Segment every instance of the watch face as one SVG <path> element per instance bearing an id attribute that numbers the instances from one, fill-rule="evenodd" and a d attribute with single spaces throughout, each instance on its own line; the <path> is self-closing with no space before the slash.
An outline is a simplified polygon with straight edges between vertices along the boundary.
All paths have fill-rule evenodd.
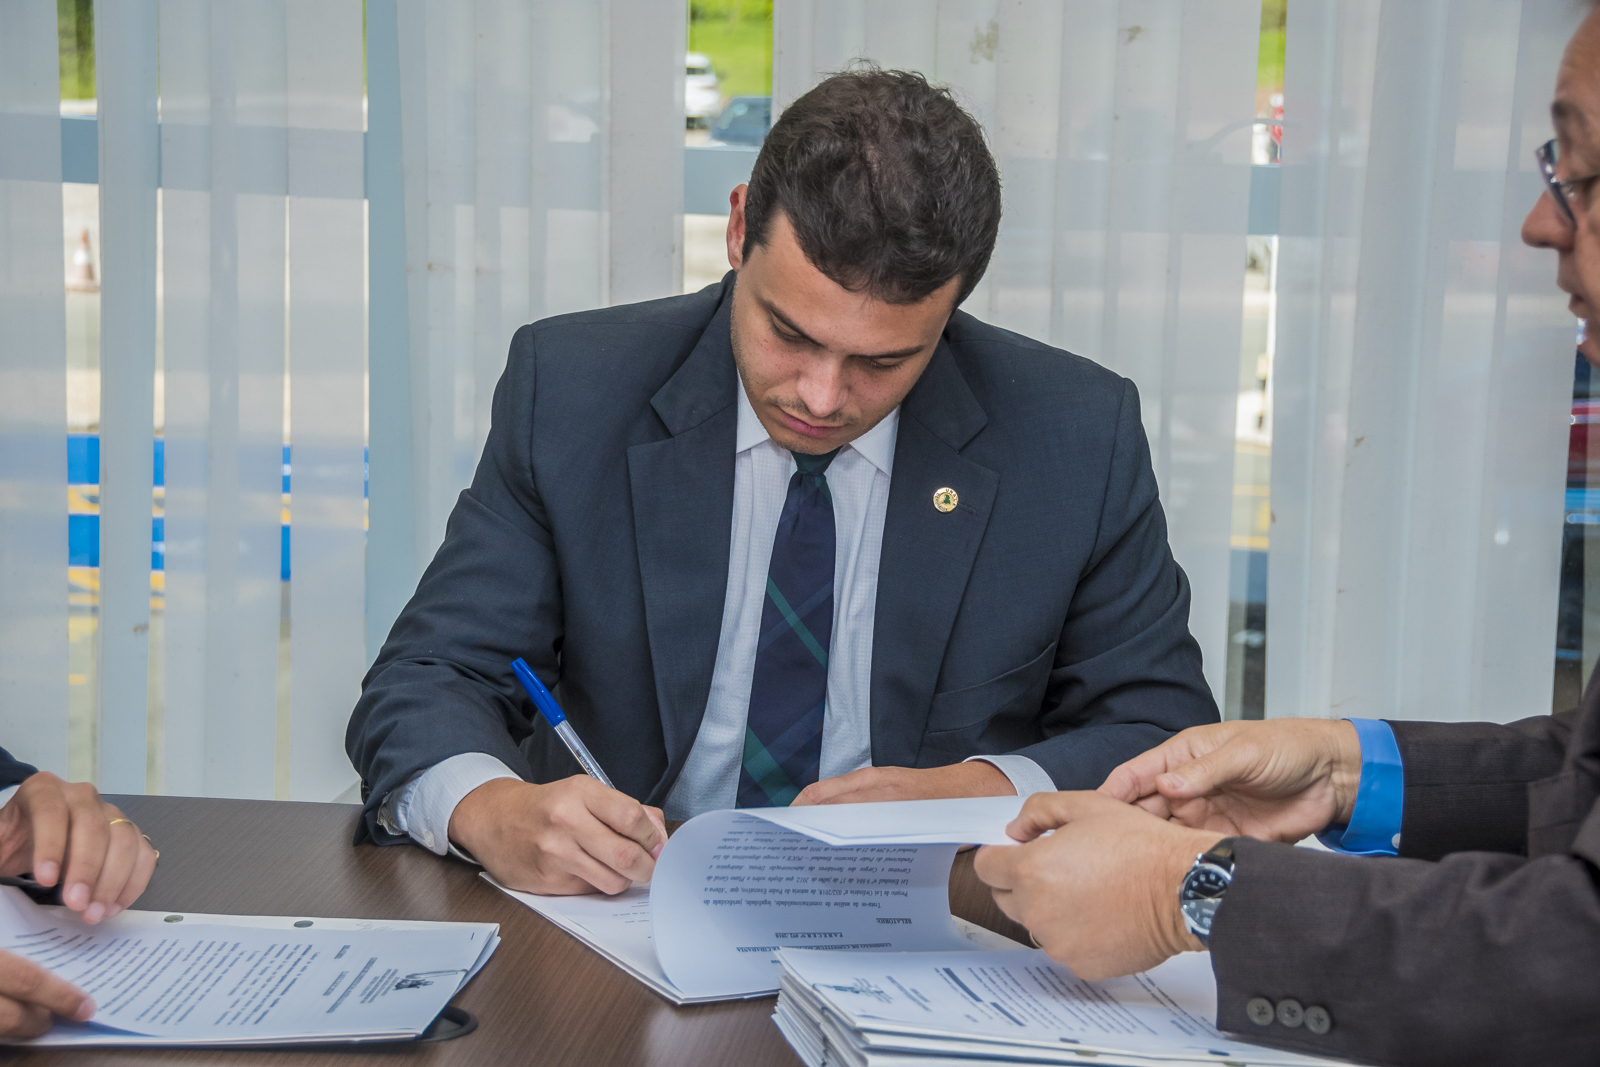
<path id="1" fill-rule="evenodd" d="M 1214 915 L 1220 904 L 1219 899 L 1195 899 L 1182 902 L 1182 910 L 1187 926 L 1194 932 L 1203 936 L 1209 935 Z"/>
<path id="2" fill-rule="evenodd" d="M 1180 908 L 1187 928 L 1203 940 L 1209 939 L 1213 918 L 1232 879 L 1231 864 L 1225 866 L 1218 863 L 1209 855 L 1201 855 L 1186 875 L 1180 887 Z"/>
<path id="3" fill-rule="evenodd" d="M 1181 900 L 1210 900 L 1221 897 L 1231 882 L 1231 874 L 1211 864 L 1201 864 L 1193 868 L 1186 877 L 1182 887 Z"/>

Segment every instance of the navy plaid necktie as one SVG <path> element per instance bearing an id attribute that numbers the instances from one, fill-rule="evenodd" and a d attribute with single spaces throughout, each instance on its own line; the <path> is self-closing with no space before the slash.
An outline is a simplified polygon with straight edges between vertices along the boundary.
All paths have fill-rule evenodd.
<path id="1" fill-rule="evenodd" d="M 824 472 L 839 450 L 822 455 L 793 454 L 798 469 L 791 479 L 773 544 L 750 697 L 737 802 L 739 807 L 787 806 L 805 786 L 818 780 L 833 616 L 833 590 L 836 542 L 833 505 Z"/>

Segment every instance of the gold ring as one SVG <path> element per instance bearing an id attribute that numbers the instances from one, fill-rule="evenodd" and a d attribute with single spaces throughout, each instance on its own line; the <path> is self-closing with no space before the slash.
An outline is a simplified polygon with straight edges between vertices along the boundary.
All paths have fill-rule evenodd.
<path id="1" fill-rule="evenodd" d="M 113 826 L 121 823 L 125 823 L 131 826 L 135 825 L 133 821 L 124 817 L 110 820 L 109 826 Z"/>
<path id="2" fill-rule="evenodd" d="M 1028 933 L 1030 940 L 1035 947 L 1042 950 L 1043 946 L 1038 940 L 1035 934 L 1030 930 Z"/>

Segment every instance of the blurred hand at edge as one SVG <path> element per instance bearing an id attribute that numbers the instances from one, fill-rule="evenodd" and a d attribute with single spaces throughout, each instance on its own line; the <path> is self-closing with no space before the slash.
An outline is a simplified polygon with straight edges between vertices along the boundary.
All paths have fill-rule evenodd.
<path id="1" fill-rule="evenodd" d="M 25 780 L 0 812 L 0 875 L 12 876 L 30 872 L 41 886 L 62 885 L 62 902 L 92 924 L 129 907 L 146 887 L 155 867 L 156 851 L 115 805 L 105 802 L 92 784 L 67 782 L 48 772 L 38 772 Z"/>
<path id="2" fill-rule="evenodd" d="M 83 991 L 31 960 L 0 949 L 0 1036 L 25 1039 L 40 1036 L 50 1029 L 53 1014 L 79 1022 L 87 1022 L 95 1013 L 96 1005 Z"/>

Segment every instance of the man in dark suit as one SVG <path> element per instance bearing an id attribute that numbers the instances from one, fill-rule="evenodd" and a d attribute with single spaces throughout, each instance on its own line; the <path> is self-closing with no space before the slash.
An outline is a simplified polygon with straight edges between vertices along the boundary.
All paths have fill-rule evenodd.
<path id="1" fill-rule="evenodd" d="M 978 125 L 942 90 L 901 72 L 863 71 L 832 77 L 790 107 L 769 134 L 749 184 L 733 191 L 727 241 L 732 275 L 692 296 L 550 319 L 518 331 L 495 398 L 492 429 L 472 486 L 461 496 L 442 546 L 368 676 L 346 739 L 368 800 L 361 835 L 467 853 L 508 885 L 544 892 L 616 891 L 649 877 L 669 819 L 721 807 L 1009 793 L 1096 785 L 1114 766 L 1187 726 L 1217 719 L 1187 622 L 1189 587 L 1170 555 L 1133 385 L 1090 362 L 981 323 L 955 309 L 984 273 L 999 224 L 999 179 Z M 520 690 L 508 664 L 520 655 L 549 683 L 616 790 L 587 779 Z"/>
<path id="2" fill-rule="evenodd" d="M 0 876 L 32 875 L 32 884 L 44 887 L 62 886 L 61 902 L 92 924 L 120 913 L 142 893 L 153 871 L 158 854 L 134 824 L 86 783 L 67 783 L 18 760 L 0 748 Z M 86 1022 L 95 1012 L 94 1002 L 81 990 L 23 956 L 0 949 L 0 1037 L 30 1038 L 48 1031 L 53 1014 Z"/>
<path id="3" fill-rule="evenodd" d="M 1506 725 L 1289 719 L 1209 725 L 1187 731 L 1114 771 L 1098 792 L 1032 796 L 1010 832 L 1028 845 L 980 851 L 976 868 L 1006 912 L 1028 927 L 1048 953 L 1089 979 L 1143 970 L 1180 951 L 1209 949 L 1218 987 L 1218 1026 L 1250 1039 L 1303 1051 L 1392 1064 L 1600 1063 L 1600 676 L 1596 674 L 1576 710 Z M 1558 251 L 1558 282 L 1583 320 L 1600 308 L 1600 214 L 1593 191 L 1600 173 L 1600 14 L 1591 13 L 1567 47 L 1552 109 L 1558 140 L 1538 152 L 1549 186 L 1523 223 L 1524 242 Z M 1336 850 L 1394 859 L 1329 854 L 1288 845 L 1315 831 Z M 1579 346 L 1587 360 L 1600 367 L 1600 344 L 1588 333 Z"/>

